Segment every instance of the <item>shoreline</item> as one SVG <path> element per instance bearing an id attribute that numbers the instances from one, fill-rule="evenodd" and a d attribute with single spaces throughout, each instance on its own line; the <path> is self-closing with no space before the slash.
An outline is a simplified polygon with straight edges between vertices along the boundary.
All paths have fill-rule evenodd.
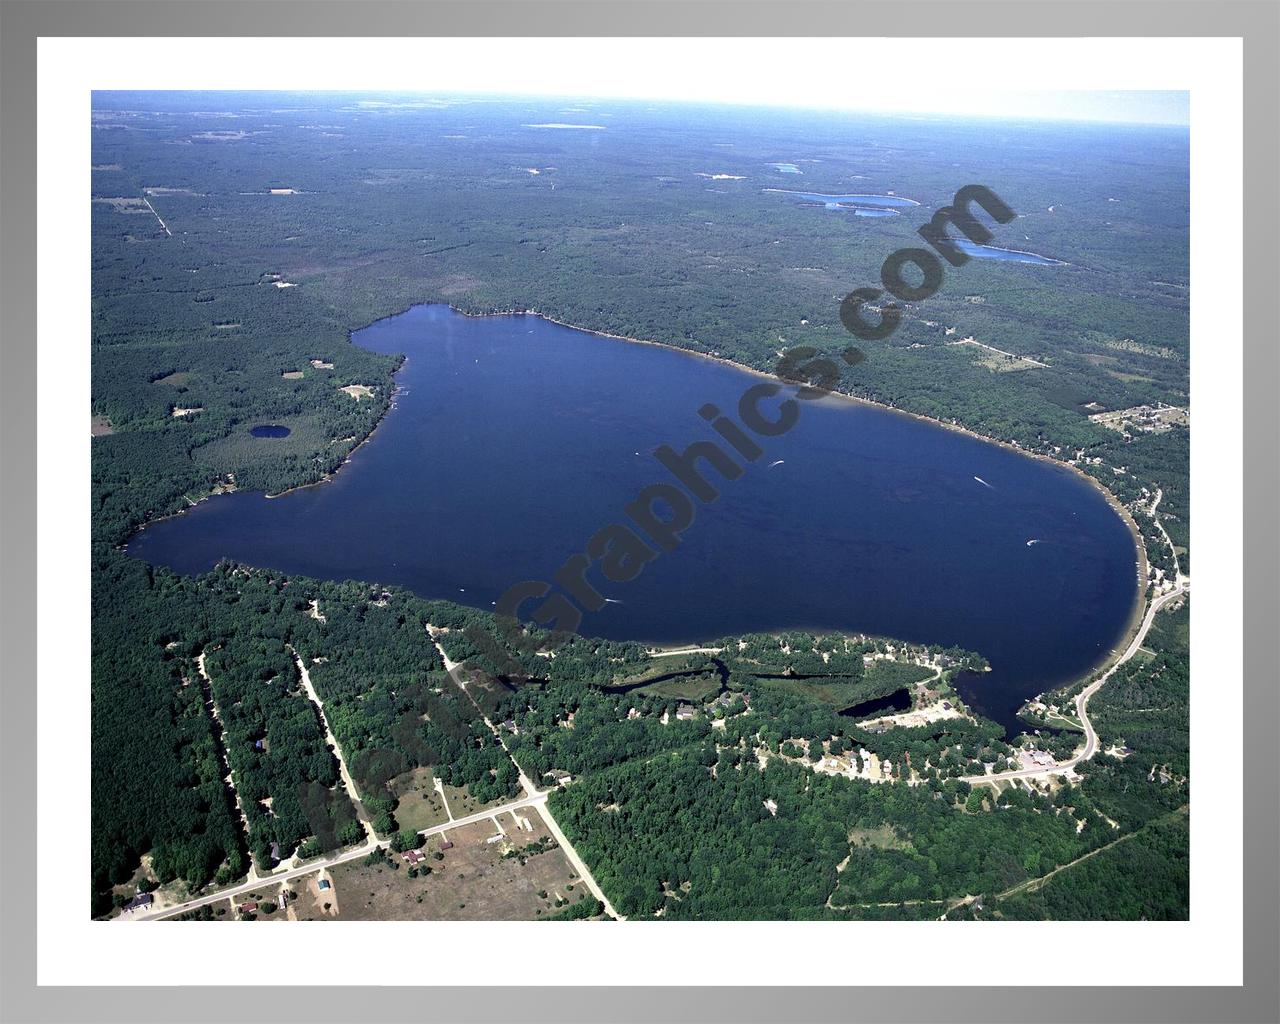
<path id="1" fill-rule="evenodd" d="M 1128 618 L 1114 648 L 1086 671 L 1082 677 L 1044 692 L 1066 691 L 1084 683 L 1110 668 L 1122 654 L 1142 624 L 1150 603 L 1147 593 L 1148 560 L 1144 539 L 1132 515 L 1119 499 L 1099 480 L 1076 465 L 1043 453 L 1030 451 L 1014 443 L 984 435 L 960 424 L 941 420 L 869 398 L 832 390 L 827 394 L 836 398 L 912 418 L 937 427 L 965 435 L 976 440 L 1008 449 L 1028 458 L 1037 459 L 1073 473 L 1094 488 L 1128 529 L 1135 548 L 1135 570 L 1136 596 Z M 534 309 L 504 310 L 482 313 L 470 313 L 447 302 L 440 302 L 456 313 L 471 318 L 495 316 L 535 316 L 561 326 L 588 334 L 632 344 L 654 346 L 678 353 L 715 362 L 769 381 L 778 381 L 776 375 L 722 357 L 652 340 L 634 338 L 572 324 Z"/>
<path id="2" fill-rule="evenodd" d="M 368 433 L 353 446 L 338 466 L 322 475 L 320 479 L 306 483 L 295 485 L 277 493 L 263 495 L 268 500 L 276 499 L 297 491 L 318 486 L 330 482 L 343 466 L 347 465 L 359 449 L 372 440 L 378 429 L 386 418 L 395 409 L 395 400 L 400 391 L 400 386 L 395 384 L 384 408 L 378 415 Z M 407 363 L 409 357 L 405 355 L 390 375 L 393 385 L 396 376 Z"/>
<path id="3" fill-rule="evenodd" d="M 960 424 L 942 420 L 865 397 L 832 390 L 829 396 L 918 420 L 932 426 L 962 434 L 981 442 L 1006 448 L 1028 458 L 1038 459 L 1073 473 L 1093 486 L 1128 529 L 1135 548 L 1137 596 L 1116 648 L 1109 652 L 1080 679 L 1043 692 L 1066 691 L 1085 682 L 1111 665 L 1141 625 L 1150 602 L 1147 596 L 1148 563 L 1144 539 L 1131 513 L 1102 482 L 1079 467 L 1052 456 L 1027 450 L 1015 443 L 988 436 Z M 768 381 L 778 381 L 777 375 L 719 356 L 658 341 L 631 337 L 573 324 L 535 309 L 518 309 L 471 312 L 445 301 L 426 299 L 375 319 L 360 327 L 347 329 L 347 342 L 353 345 L 355 333 L 421 305 L 443 305 L 455 313 L 468 318 L 534 316 L 572 330 L 630 344 L 652 346 L 693 358 L 708 360 Z M 399 389 L 397 385 L 369 432 L 351 450 L 339 465 L 317 480 L 293 486 L 277 493 L 263 495 L 269 500 L 329 482 L 375 434 L 383 421 L 395 407 L 394 400 Z M 185 514 L 189 510 L 185 508 L 146 521 L 120 547 L 126 549 L 131 540 L 153 523 Z M 406 354 L 389 376 L 392 382 L 409 359 Z M 192 507 L 218 495 L 210 493 L 188 507 Z"/>

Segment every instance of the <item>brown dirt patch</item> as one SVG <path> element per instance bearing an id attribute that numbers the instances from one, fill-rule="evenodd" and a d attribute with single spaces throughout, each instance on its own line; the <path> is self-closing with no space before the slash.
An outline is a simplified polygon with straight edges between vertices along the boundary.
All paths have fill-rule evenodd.
<path id="1" fill-rule="evenodd" d="M 509 812 L 498 816 L 508 837 L 495 842 L 485 842 L 498 831 L 490 820 L 448 832 L 453 845 L 438 861 L 431 855 L 440 848 L 436 836 L 425 847 L 430 875 L 420 868 L 416 878 L 409 877 L 409 867 L 399 854 L 387 853 L 387 860 L 368 865 L 363 858 L 332 868 L 333 883 L 342 900 L 339 920 L 533 920 L 548 917 L 586 894 L 586 887 L 549 834 L 536 808 L 515 812 L 530 823 L 531 831 L 522 830 Z M 328 919 L 314 916 L 314 908 L 306 898 L 299 901 L 299 918 L 305 920 Z"/>

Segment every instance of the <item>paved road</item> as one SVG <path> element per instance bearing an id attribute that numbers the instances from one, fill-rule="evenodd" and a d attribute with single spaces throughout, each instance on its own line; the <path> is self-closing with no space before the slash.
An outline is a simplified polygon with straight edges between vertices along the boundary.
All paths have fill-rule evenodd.
<path id="1" fill-rule="evenodd" d="M 963 781 L 971 784 L 1004 780 L 1043 778 L 1068 772 L 1078 764 L 1092 758 L 1098 750 L 1098 737 L 1087 714 L 1087 702 L 1111 677 L 1118 669 L 1135 655 L 1144 642 L 1158 611 L 1170 602 L 1188 593 L 1190 588 L 1190 581 L 1182 577 L 1171 591 L 1156 598 L 1151 602 L 1140 628 L 1122 655 L 1105 674 L 1082 690 L 1075 700 L 1077 715 L 1082 724 L 1085 735 L 1085 745 L 1081 752 L 1067 761 L 1059 763 L 1052 767 L 1007 771 L 988 775 L 963 777 Z"/>
<path id="2" fill-rule="evenodd" d="M 306 864 L 302 866 L 270 874 L 253 881 L 249 881 L 195 898 L 178 905 L 146 914 L 130 914 L 119 920 L 156 920 L 178 915 L 212 903 L 235 898 L 289 880 L 366 856 L 382 844 L 372 838 L 361 845 Z M 544 792 L 434 826 L 422 831 L 418 835 L 427 837 L 482 821 L 498 815 L 544 804 L 547 797 Z"/>

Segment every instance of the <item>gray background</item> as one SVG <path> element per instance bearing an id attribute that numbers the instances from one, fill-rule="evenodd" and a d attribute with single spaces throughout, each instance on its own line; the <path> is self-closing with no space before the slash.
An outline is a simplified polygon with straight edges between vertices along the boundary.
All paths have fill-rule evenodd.
<path id="1" fill-rule="evenodd" d="M 1280 727 L 1277 694 L 1278 468 L 1277 243 L 1280 238 L 1277 149 L 1280 13 L 1276 0 L 956 2 L 648 2 L 445 2 L 266 0 L 255 2 L 49 2 L 0 0 L 0 286 L 3 298 L 0 345 L 0 499 L 0 667 L 0 798 L 3 802 L 0 877 L 4 883 L 0 939 L 0 1018 L 6 1021 L 507 1020 L 533 1021 L 868 1020 L 939 1021 L 1279 1021 L 1278 776 L 1272 754 Z M 866 35 L 886 36 L 1243 36 L 1245 90 L 1245 558 L 1244 894 L 1222 892 L 1221 899 L 1243 898 L 1245 985 L 1241 988 L 697 988 L 384 989 L 336 988 L 35 988 L 35 779 L 35 341 L 36 39 L 40 36 L 581 36 Z M 1017 949 L 994 956 L 1000 929 L 994 926 L 980 937 L 987 967 L 974 978 L 1020 970 Z M 945 956 L 950 933 L 924 923 L 912 941 L 932 955 Z M 1088 981 L 1088 945 L 1058 954 L 1056 974 L 1077 966 L 1081 981 Z M 673 965 L 654 963 L 636 969 L 674 974 Z"/>

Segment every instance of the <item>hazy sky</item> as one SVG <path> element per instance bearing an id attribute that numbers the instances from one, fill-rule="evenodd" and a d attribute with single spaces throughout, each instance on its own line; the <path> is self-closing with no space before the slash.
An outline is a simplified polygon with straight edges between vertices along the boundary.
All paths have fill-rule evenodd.
<path id="1" fill-rule="evenodd" d="M 1148 91 L 950 91 L 942 94 L 933 89 L 913 94 L 901 90 L 882 94 L 872 87 L 845 97 L 814 98 L 793 96 L 744 95 L 698 96 L 698 100 L 755 105 L 800 107 L 928 116 L 994 117 L 1033 120 L 1052 120 L 1189 125 L 1189 93 Z M 651 94 L 637 88 L 628 92 L 611 93 L 606 96 L 648 99 L 672 99 L 691 98 Z"/>
<path id="2" fill-rule="evenodd" d="M 1017 40 L 1012 46 L 1001 40 L 932 40 L 842 39 L 843 38 L 625 39 L 455 40 L 414 62 L 411 75 L 396 76 L 414 89 L 513 95 L 649 99 L 929 115 L 1176 124 L 1189 125 L 1189 92 L 1168 90 L 1182 82 L 1175 53 L 1148 52 L 1131 40 Z M 1005 83 L 1037 82 L 1039 89 L 1005 88 Z M 385 65 L 393 73 L 398 65 L 390 53 Z M 1152 44 L 1168 50 L 1167 40 Z"/>
<path id="3" fill-rule="evenodd" d="M 1043 119 L 1172 124 L 1189 125 L 1189 92 L 1130 91 L 1062 92 L 983 92 L 971 93 L 962 91 L 940 95 L 934 92 L 916 97 L 887 97 L 873 107 L 863 108 L 881 111 Z"/>
<path id="4" fill-rule="evenodd" d="M 1189 93 L 1182 91 L 1020 91 L 934 90 L 881 92 L 873 87 L 862 87 L 844 94 L 815 93 L 778 95 L 776 91 L 702 89 L 681 94 L 662 88 L 646 89 L 643 84 L 599 86 L 582 82 L 542 86 L 528 81 L 495 88 L 492 82 L 463 82 L 440 93 L 395 91 L 384 95 L 401 98 L 410 104 L 435 96 L 526 98 L 548 98 L 572 104 L 563 121 L 587 121 L 593 109 L 605 109 L 610 100 L 703 103 L 875 113 L 928 119 L 962 117 L 1066 121 L 1189 125 Z"/>

